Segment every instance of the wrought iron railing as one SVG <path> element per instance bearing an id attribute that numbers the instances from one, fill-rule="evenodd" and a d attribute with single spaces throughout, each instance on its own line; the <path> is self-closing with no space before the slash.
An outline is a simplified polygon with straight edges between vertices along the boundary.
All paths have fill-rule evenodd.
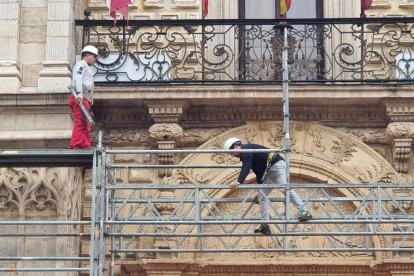
<path id="1" fill-rule="evenodd" d="M 282 66 L 283 32 L 288 31 L 289 53 L 289 76 L 291 83 L 339 84 L 350 83 L 379 83 L 406 84 L 414 81 L 414 18 L 349 18 L 343 19 L 237 20 L 130 20 L 127 27 L 125 21 L 118 21 L 115 28 L 112 21 L 102 20 L 75 20 L 76 25 L 84 27 L 82 45 L 91 44 L 99 48 L 99 57 L 95 65 L 95 80 L 98 85 L 113 84 L 127 85 L 164 83 L 223 84 L 250 83 L 273 84 L 282 82 Z"/>

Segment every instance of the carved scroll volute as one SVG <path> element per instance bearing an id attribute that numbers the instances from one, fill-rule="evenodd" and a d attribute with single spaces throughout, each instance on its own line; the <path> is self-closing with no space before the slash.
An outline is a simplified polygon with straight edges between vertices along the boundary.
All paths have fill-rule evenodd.
<path id="1" fill-rule="evenodd" d="M 403 173 L 408 173 L 410 169 L 410 160 L 412 160 L 412 145 L 414 134 L 414 123 L 408 122 L 398 122 L 394 123 L 390 123 L 387 127 L 386 133 L 388 142 L 391 144 L 393 155 L 394 167 L 398 172 Z"/>

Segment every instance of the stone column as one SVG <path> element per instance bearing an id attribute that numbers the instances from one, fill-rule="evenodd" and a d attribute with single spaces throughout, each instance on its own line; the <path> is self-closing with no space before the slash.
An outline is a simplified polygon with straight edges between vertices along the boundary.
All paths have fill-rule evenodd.
<path id="1" fill-rule="evenodd" d="M 0 3 L 0 66 L 0 86 L 2 89 L 2 93 L 16 93 L 21 86 L 22 76 L 20 71 L 20 67 L 18 59 L 19 55 L 19 37 L 21 0 L 2 0 Z"/>
<path id="2" fill-rule="evenodd" d="M 71 81 L 71 67 L 74 63 L 75 53 L 74 18 L 74 1 L 70 0 L 48 0 L 48 7 L 47 28 L 46 49 L 46 59 L 43 63 L 43 70 L 39 73 L 40 77 L 38 81 L 38 86 L 39 92 L 55 92 L 68 91 L 67 87 Z"/>

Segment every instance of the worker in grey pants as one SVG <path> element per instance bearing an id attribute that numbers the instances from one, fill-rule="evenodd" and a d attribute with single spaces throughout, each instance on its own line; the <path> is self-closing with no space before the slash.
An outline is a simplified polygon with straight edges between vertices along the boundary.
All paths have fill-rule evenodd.
<path id="1" fill-rule="evenodd" d="M 273 184 L 284 185 L 287 183 L 286 178 L 287 180 L 286 173 L 286 164 L 284 160 L 280 160 L 269 168 L 263 184 Z M 268 200 L 265 198 L 272 192 L 273 188 L 263 188 L 258 191 L 257 195 L 258 201 L 260 205 L 261 211 L 261 216 L 262 220 L 270 220 L 269 211 L 269 205 Z M 301 199 L 295 191 L 290 190 L 290 200 L 295 207 L 301 211 L 303 210 L 303 203 Z M 286 195 L 286 192 L 284 188 L 279 189 Z"/>
<path id="2" fill-rule="evenodd" d="M 242 144 L 241 140 L 235 137 L 227 139 L 224 145 L 224 149 L 229 150 L 235 149 L 234 152 L 229 153 L 234 157 L 238 157 L 242 162 L 242 167 L 238 179 L 229 185 L 231 190 L 237 190 L 238 186 L 243 183 L 251 170 L 255 173 L 257 182 L 259 184 L 278 184 L 283 185 L 287 183 L 286 174 L 286 164 L 283 158 L 279 154 L 272 152 L 268 153 L 258 152 L 241 152 L 238 150 L 251 149 L 269 149 L 261 145 L 255 144 Z M 262 220 L 267 221 L 269 220 L 269 206 L 267 196 L 273 189 L 261 189 L 257 195 L 253 200 L 255 201 L 258 199 L 261 209 Z M 306 210 L 303 209 L 303 203 L 297 193 L 291 190 L 289 196 L 294 206 L 300 210 L 300 213 L 297 219 L 304 221 L 312 218 L 311 214 Z M 270 226 L 262 223 L 259 228 L 254 230 L 255 233 L 269 234 L 271 233 Z M 281 192 L 285 192 L 283 187 Z"/>

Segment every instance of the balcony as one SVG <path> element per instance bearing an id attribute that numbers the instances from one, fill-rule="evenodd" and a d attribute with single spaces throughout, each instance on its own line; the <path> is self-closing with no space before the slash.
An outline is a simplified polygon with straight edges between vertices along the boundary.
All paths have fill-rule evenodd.
<path id="1" fill-rule="evenodd" d="M 288 33 L 288 53 L 289 77 L 292 84 L 328 84 L 332 85 L 355 84 L 410 84 L 414 79 L 414 37 L 413 28 L 414 18 L 346 18 L 342 19 L 241 20 L 130 20 L 128 27 L 125 21 L 118 21 L 117 26 L 113 27 L 113 21 L 99 20 L 75 20 L 76 25 L 83 28 L 82 46 L 90 43 L 99 49 L 99 57 L 95 65 L 95 75 L 96 85 L 108 85 L 207 84 L 277 84 L 282 82 L 282 56 L 284 31 Z"/>

